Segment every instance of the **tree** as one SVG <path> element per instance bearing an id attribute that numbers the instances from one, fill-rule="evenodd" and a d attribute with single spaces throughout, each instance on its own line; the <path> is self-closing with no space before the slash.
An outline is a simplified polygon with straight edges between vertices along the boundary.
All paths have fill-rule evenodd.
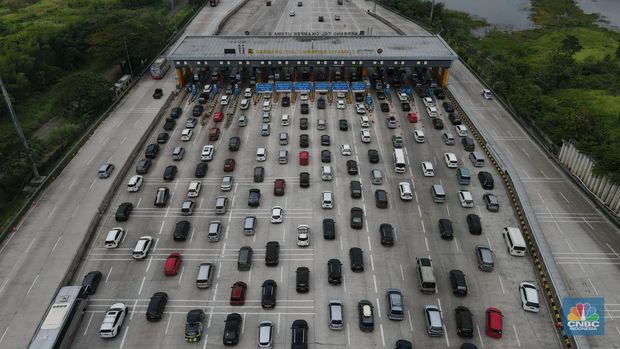
<path id="1" fill-rule="evenodd" d="M 108 105 L 111 99 L 110 90 L 110 84 L 102 77 L 96 73 L 88 72 L 78 72 L 68 76 L 55 86 L 57 97 L 54 104 L 54 108 L 58 113 L 63 114 L 69 118 L 79 119 L 99 113 L 104 107 Z"/>
<path id="2" fill-rule="evenodd" d="M 572 35 L 567 35 L 562 41 L 561 43 L 560 50 L 566 54 L 570 56 L 571 56 L 578 52 L 582 50 L 583 48 L 579 42 L 579 40 L 576 36 Z"/>

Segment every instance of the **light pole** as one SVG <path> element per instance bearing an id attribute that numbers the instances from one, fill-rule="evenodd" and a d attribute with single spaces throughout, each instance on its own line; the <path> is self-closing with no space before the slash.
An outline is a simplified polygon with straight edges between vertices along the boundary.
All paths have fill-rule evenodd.
<path id="1" fill-rule="evenodd" d="M 34 181 L 39 181 L 41 177 L 39 173 L 29 148 L 28 143 L 24 136 L 22 128 L 18 120 L 13 108 L 7 91 L 4 86 L 2 78 L 0 76 L 0 88 L 4 97 L 9 113 L 14 124 L 18 135 L 20 139 L 28 157 L 31 163 L 32 172 L 34 177 Z"/>
<path id="2" fill-rule="evenodd" d="M 128 47 L 126 41 L 126 36 L 123 36 L 123 39 L 126 52 L 127 59 L 129 66 L 130 69 L 130 73 L 132 77 L 134 76 L 132 67 L 131 62 L 130 55 L 129 57 Z M 129 34 L 128 34 L 126 35 L 131 35 Z"/>
<path id="3" fill-rule="evenodd" d="M 430 19 L 432 23 L 433 16 L 433 12 L 435 3 L 435 0 L 432 0 L 432 2 L 430 14 Z"/>

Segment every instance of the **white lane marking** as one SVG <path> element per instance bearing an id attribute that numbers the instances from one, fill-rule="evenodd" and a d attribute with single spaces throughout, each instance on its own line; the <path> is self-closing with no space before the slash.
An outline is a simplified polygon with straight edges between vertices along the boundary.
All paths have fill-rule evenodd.
<path id="1" fill-rule="evenodd" d="M 417 206 L 418 210 L 418 211 L 420 218 L 422 218 L 422 214 L 420 205 Z M 416 201 L 417 199 L 417 193 L 416 195 Z"/>
<path id="2" fill-rule="evenodd" d="M 244 311 L 243 315 L 242 326 L 241 332 L 243 335 L 244 331 L 246 322 L 245 318 L 246 320 L 246 314 Z"/>
<path id="3" fill-rule="evenodd" d="M 498 276 L 499 281 L 501 288 L 503 294 L 505 294 L 505 290 L 503 284 L 501 276 Z"/>
<path id="4" fill-rule="evenodd" d="M 446 209 L 448 217 L 451 217 L 450 211 L 448 206 L 446 206 Z"/>
<path id="5" fill-rule="evenodd" d="M 377 313 L 379 317 L 380 319 L 381 317 L 381 310 L 380 305 L 379 298 L 376 298 L 377 310 L 378 310 Z"/>
<path id="6" fill-rule="evenodd" d="M 250 283 L 252 274 L 252 269 L 250 269 L 248 277 L 248 284 Z"/>
<path id="7" fill-rule="evenodd" d="M 518 347 L 521 347 L 521 345 L 518 335 L 516 328 L 517 327 L 513 324 L 512 326 L 514 331 L 517 342 Z"/>
<path id="8" fill-rule="evenodd" d="M 127 139 L 127 137 L 125 137 L 121 140 L 120 144 L 122 145 Z"/>
<path id="9" fill-rule="evenodd" d="M 592 287 L 597 297 L 598 295 L 599 297 L 599 294 L 591 279 L 588 276 L 588 280 Z"/>
<path id="10" fill-rule="evenodd" d="M 73 211 L 71 216 L 72 218 L 75 217 L 76 214 L 80 207 L 80 205 L 77 205 Z"/>
<path id="11" fill-rule="evenodd" d="M 344 289 L 345 295 L 347 292 L 346 281 L 346 277 L 345 279 L 344 275 L 342 275 L 342 281 Z"/>
<path id="12" fill-rule="evenodd" d="M 92 320 L 94 316 L 94 312 L 92 312 L 86 327 L 83 333 L 83 336 L 86 336 L 88 330 Z M 1 339 L 0 341 L 1 343 Z"/>
<path id="13" fill-rule="evenodd" d="M 342 252 L 343 249 L 343 243 L 342 236 L 340 236 L 339 240 L 340 238 L 340 248 Z"/>
<path id="14" fill-rule="evenodd" d="M 206 348 L 208 341 L 208 333 L 207 335 L 206 333 L 204 342 L 203 347 L 203 349 L 207 349 Z"/>
<path id="15" fill-rule="evenodd" d="M 106 277 L 105 283 L 108 283 L 108 281 L 110 277 L 111 273 L 113 269 L 113 267 L 110 267 L 110 269 Z"/>
<path id="16" fill-rule="evenodd" d="M 195 230 L 195 227 L 192 227 L 192 230 L 190 234 L 190 244 L 192 243 Z"/>
<path id="17" fill-rule="evenodd" d="M 158 231 L 158 235 L 161 235 L 164 227 L 165 221 L 166 220 L 162 221 L 159 232 Z"/>
<path id="18" fill-rule="evenodd" d="M 2 343 L 3 339 L 4 341 L 5 336 L 7 333 L 9 329 L 9 327 L 7 327 L 3 333 L 3 334 L 0 338 L 0 343 Z"/>
<path id="19" fill-rule="evenodd" d="M 374 272 L 374 263 L 373 256 L 374 255 L 370 254 L 371 268 Z"/>
<path id="20" fill-rule="evenodd" d="M 404 273 L 403 269 L 402 264 L 400 264 L 400 268 L 401 276 L 402 281 L 406 280 L 404 278 Z"/>
<path id="21" fill-rule="evenodd" d="M 373 282 L 375 293 L 378 293 L 377 285 L 376 281 L 376 277 L 373 273 Z"/>
<path id="22" fill-rule="evenodd" d="M 128 319 L 132 320 L 133 316 L 136 311 L 138 300 L 139 299 L 136 299 L 133 306 L 131 307 L 130 314 L 130 318 Z"/>
<path id="23" fill-rule="evenodd" d="M 120 344 L 120 345 L 119 349 L 120 348 L 122 349 L 124 345 L 127 334 L 129 330 L 129 326 L 126 326 L 125 329 L 122 340 Z"/>
<path id="24" fill-rule="evenodd" d="M 541 170 L 539 170 L 543 176 L 544 177 L 547 179 L 550 178 Z"/>
<path id="25" fill-rule="evenodd" d="M 382 324 L 380 324 L 380 328 L 382 343 L 382 344 L 385 348 L 385 341 L 383 328 Z"/>
<path id="26" fill-rule="evenodd" d="M 92 182 L 90 186 L 89 187 L 89 192 L 91 190 L 96 181 L 96 177 Z"/>
<path id="27" fill-rule="evenodd" d="M 199 208 L 202 209 L 203 202 L 204 198 L 202 198 L 200 199 Z"/>
<path id="28" fill-rule="evenodd" d="M 152 255 L 149 259 L 149 261 L 146 268 L 145 273 L 148 273 L 149 270 L 153 259 Z"/>
<path id="29" fill-rule="evenodd" d="M 369 252 L 373 251 L 372 250 L 372 246 L 371 243 L 370 236 L 367 236 L 368 244 Z"/>
<path id="30" fill-rule="evenodd" d="M 141 283 L 138 291 L 138 295 L 142 295 L 141 294 L 145 281 L 145 276 L 143 276 L 143 279 Z"/>
<path id="31" fill-rule="evenodd" d="M 59 236 L 51 251 L 51 252 L 55 252 L 54 251 L 58 245 L 62 237 L 63 236 Z"/>
<path id="32" fill-rule="evenodd" d="M 280 283 L 284 282 L 283 281 L 283 272 L 284 268 L 280 268 L 281 272 L 280 273 Z"/>
<path id="33" fill-rule="evenodd" d="M 410 310 L 407 310 L 408 318 L 410 329 L 411 332 L 413 332 L 412 320 L 411 317 Z"/>
<path id="34" fill-rule="evenodd" d="M 539 193 L 541 192 L 537 192 L 537 194 L 542 203 L 545 204 L 545 202 L 541 194 Z"/>
<path id="35" fill-rule="evenodd" d="M 521 148 L 522 152 L 529 158 L 530 158 L 530 156 L 524 148 Z"/>
<path id="36" fill-rule="evenodd" d="M 425 226 L 423 220 L 420 221 L 420 222 L 422 226 L 422 230 L 425 235 L 426 233 Z"/>
<path id="37" fill-rule="evenodd" d="M 34 280 L 27 292 L 26 295 L 28 295 L 31 291 L 38 279 L 40 275 L 41 274 L 37 274 L 37 275 Z"/>
<path id="38" fill-rule="evenodd" d="M 430 251 L 427 237 L 425 235 L 424 240 L 425 240 L 426 250 L 427 252 Z"/>
<path id="39" fill-rule="evenodd" d="M 455 244 L 457 252 L 461 251 L 460 250 L 459 245 L 457 239 L 454 239 Z"/>
<path id="40" fill-rule="evenodd" d="M 480 329 L 478 325 L 476 325 L 476 327 L 478 335 L 480 341 L 481 347 L 484 347 L 484 345 L 481 334 Z"/>
<path id="41" fill-rule="evenodd" d="M 159 240 L 159 238 L 157 238 L 152 252 L 154 253 L 156 251 Z"/>
<path id="42" fill-rule="evenodd" d="M 347 322 L 347 327 L 346 331 L 347 335 L 347 342 L 349 346 L 351 345 L 350 338 L 350 334 L 349 325 Z"/>
<path id="43" fill-rule="evenodd" d="M 173 314 L 170 314 L 169 319 L 168 319 L 165 331 L 165 334 L 169 333 L 168 332 L 172 317 L 173 317 Z"/>
<path id="44" fill-rule="evenodd" d="M 568 203 L 569 203 L 569 200 L 564 196 L 562 192 L 558 192 L 560 196 L 562 196 L 563 199 Z"/>
<path id="45" fill-rule="evenodd" d="M 68 188 L 69 189 L 71 189 L 75 184 L 77 180 L 77 177 L 75 178 L 74 179 Z"/>
<path id="46" fill-rule="evenodd" d="M 184 266 L 182 266 L 182 268 L 178 282 L 179 286 L 180 284 L 181 283 L 184 271 Z"/>
<path id="47" fill-rule="evenodd" d="M 0 293 L 2 293 L 2 292 L 7 284 L 8 284 L 9 279 L 7 278 L 3 284 L 1 288 L 0 286 Z"/>
<path id="48" fill-rule="evenodd" d="M 450 342 L 448 337 L 448 333 L 447 333 L 448 331 L 446 329 L 445 324 L 443 324 L 443 331 L 444 333 L 447 346 L 448 347 L 450 347 Z"/>
<path id="49" fill-rule="evenodd" d="M 277 328 L 277 333 L 281 332 L 280 331 L 281 313 L 278 313 Z"/>
<path id="50" fill-rule="evenodd" d="M 419 208 L 419 200 L 418 196 L 417 191 L 414 191 L 415 198 L 416 202 L 418 205 L 418 210 Z M 421 216 L 421 213 L 420 214 Z"/>
<path id="51" fill-rule="evenodd" d="M 31 248 L 33 245 L 36 239 L 34 237 L 31 242 L 26 249 L 24 253 L 28 253 Z"/>

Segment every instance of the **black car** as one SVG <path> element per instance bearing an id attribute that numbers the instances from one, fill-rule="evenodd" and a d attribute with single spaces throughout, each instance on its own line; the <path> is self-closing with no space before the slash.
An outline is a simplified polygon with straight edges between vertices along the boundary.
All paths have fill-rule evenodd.
<path id="1" fill-rule="evenodd" d="M 249 188 L 248 206 L 253 207 L 257 207 L 258 205 L 259 207 L 261 194 L 260 189 L 254 188 L 250 189 Z"/>
<path id="2" fill-rule="evenodd" d="M 157 143 L 160 144 L 166 144 L 169 139 L 169 133 L 164 132 L 159 134 L 157 138 Z"/>
<path id="3" fill-rule="evenodd" d="M 223 344 L 226 346 L 230 346 L 237 345 L 239 341 L 240 334 L 242 322 L 242 316 L 237 313 L 231 313 L 226 317 L 223 338 Z"/>
<path id="4" fill-rule="evenodd" d="M 148 159 L 152 159 L 156 158 L 159 152 L 160 148 L 158 144 L 152 143 L 147 146 L 145 150 L 145 157 Z"/>
<path id="5" fill-rule="evenodd" d="M 281 105 L 283 107 L 289 107 L 290 105 L 290 98 L 289 96 L 285 96 L 282 98 Z"/>
<path id="6" fill-rule="evenodd" d="M 306 103 L 302 103 L 301 106 L 301 114 L 305 114 L 304 115 L 309 113 L 309 105 Z"/>
<path id="7" fill-rule="evenodd" d="M 379 161 L 379 154 L 378 150 L 374 149 L 369 149 L 368 152 L 369 163 L 378 163 Z"/>
<path id="8" fill-rule="evenodd" d="M 358 199 L 362 197 L 362 191 L 361 182 L 356 180 L 354 180 L 350 182 L 350 187 L 351 197 L 355 199 Z"/>
<path id="9" fill-rule="evenodd" d="M 462 123 L 462 121 L 459 116 L 454 113 L 450 113 L 448 117 L 449 121 L 453 124 L 451 125 L 461 125 Z"/>
<path id="10" fill-rule="evenodd" d="M 173 237 L 174 241 L 185 241 L 187 238 L 189 234 L 190 226 L 190 222 L 186 220 L 182 220 L 184 221 L 180 221 L 175 224 L 175 228 L 173 233 Z"/>
<path id="11" fill-rule="evenodd" d="M 364 95 L 361 93 L 355 93 L 355 102 L 363 102 L 364 100 Z"/>
<path id="12" fill-rule="evenodd" d="M 452 222 L 448 219 L 443 218 L 438 220 L 438 222 L 440 234 L 442 239 L 448 240 L 452 240 L 453 238 L 453 233 Z"/>
<path id="13" fill-rule="evenodd" d="M 273 308 L 276 306 L 276 302 L 277 284 L 274 280 L 269 279 L 264 281 L 262 285 L 261 307 L 266 308 Z"/>
<path id="14" fill-rule="evenodd" d="M 374 329 L 374 313 L 373 306 L 371 302 L 367 300 L 362 300 L 358 302 L 358 306 L 359 326 L 360 330 L 364 332 L 372 332 Z"/>
<path id="15" fill-rule="evenodd" d="M 304 293 L 309 292 L 309 287 L 310 287 L 309 283 L 310 281 L 309 272 L 310 274 L 309 268 L 305 267 L 298 267 L 296 270 L 296 291 L 299 293 Z"/>
<path id="16" fill-rule="evenodd" d="M 241 140 L 240 137 L 234 136 L 229 138 L 229 151 L 238 151 L 240 147 Z"/>
<path id="17" fill-rule="evenodd" d="M 115 214 L 115 220 L 119 222 L 123 221 L 127 221 L 133 209 L 133 204 L 130 202 L 124 202 L 119 205 Z"/>
<path id="18" fill-rule="evenodd" d="M 362 208 L 357 207 L 353 207 L 350 211 L 350 224 L 351 228 L 356 229 L 362 229 L 363 225 L 363 217 L 364 213 Z"/>
<path id="19" fill-rule="evenodd" d="M 358 247 L 352 247 L 349 251 L 350 260 L 351 266 L 351 270 L 354 272 L 364 272 L 363 251 Z"/>
<path id="20" fill-rule="evenodd" d="M 394 349 L 413 349 L 413 346 L 411 342 L 407 340 L 400 339 L 396 341 Z"/>
<path id="21" fill-rule="evenodd" d="M 172 165 L 166 167 L 163 175 L 163 179 L 166 181 L 169 181 L 174 180 L 177 172 L 177 166 L 173 165 Z"/>
<path id="22" fill-rule="evenodd" d="M 161 320 L 164 310 L 168 300 L 168 295 L 164 292 L 155 292 L 151 298 L 146 312 L 146 317 L 147 321 L 156 321 Z"/>
<path id="23" fill-rule="evenodd" d="M 90 272 L 84 276 L 82 283 L 82 287 L 84 287 L 87 294 L 91 295 L 95 294 L 98 287 L 100 281 L 102 277 L 102 273 L 99 271 L 92 271 Z"/>
<path id="24" fill-rule="evenodd" d="M 308 118 L 300 118 L 300 130 L 307 130 L 309 125 Z"/>
<path id="25" fill-rule="evenodd" d="M 454 112 L 454 108 L 451 102 L 446 102 L 448 101 L 444 102 L 443 101 L 442 105 L 445 111 L 449 113 L 450 113 Z"/>
<path id="26" fill-rule="evenodd" d="M 309 135 L 307 134 L 301 134 L 299 138 L 300 144 L 300 148 L 308 148 L 309 146 Z"/>
<path id="27" fill-rule="evenodd" d="M 156 88 L 154 91 L 153 95 L 152 95 L 154 99 L 160 99 L 163 95 L 163 90 L 160 88 Z"/>
<path id="28" fill-rule="evenodd" d="M 331 153 L 329 150 L 325 149 L 321 151 L 321 162 L 326 163 L 330 163 L 331 161 Z"/>
<path id="29" fill-rule="evenodd" d="M 331 143 L 330 136 L 328 135 L 321 135 L 321 145 L 324 146 L 329 146 Z"/>
<path id="30" fill-rule="evenodd" d="M 192 114 L 195 117 L 199 117 L 204 111 L 204 106 L 199 104 L 198 104 L 193 107 Z"/>
<path id="31" fill-rule="evenodd" d="M 466 280 L 465 275 L 461 270 L 454 269 L 449 272 L 451 286 L 454 295 L 459 296 L 464 296 L 468 294 L 468 289 Z"/>
<path id="32" fill-rule="evenodd" d="M 391 224 L 387 223 L 382 223 L 379 228 L 381 243 L 384 246 L 389 247 L 394 245 L 395 236 L 394 231 L 394 230 Z"/>
<path id="33" fill-rule="evenodd" d="M 382 112 L 388 112 L 390 111 L 388 103 L 382 102 L 384 103 L 380 103 L 380 108 Z"/>
<path id="34" fill-rule="evenodd" d="M 185 340 L 190 343 L 200 341 L 202 335 L 203 329 L 203 323 L 205 318 L 205 314 L 203 310 L 199 309 L 193 309 L 187 313 L 185 329 Z"/>
<path id="35" fill-rule="evenodd" d="M 457 335 L 461 337 L 468 338 L 472 338 L 474 329 L 473 328 L 473 316 L 471 312 L 467 307 L 463 306 L 459 306 L 455 308 L 455 314 L 457 331 Z"/>
<path id="36" fill-rule="evenodd" d="M 385 100 L 386 97 L 384 92 L 382 91 L 378 91 L 377 94 L 377 98 L 380 100 Z"/>
<path id="37" fill-rule="evenodd" d="M 300 178 L 300 187 L 305 188 L 309 187 L 310 185 L 310 174 L 307 172 L 301 172 L 299 176 Z"/>
<path id="38" fill-rule="evenodd" d="M 181 117 L 183 112 L 183 111 L 181 107 L 173 107 L 171 110 L 170 117 L 174 119 L 177 119 Z"/>
<path id="39" fill-rule="evenodd" d="M 278 241 L 269 241 L 266 245 L 266 249 L 265 264 L 268 266 L 275 266 L 279 264 L 279 255 L 280 245 Z"/>
<path id="40" fill-rule="evenodd" d="M 198 99 L 198 103 L 203 105 L 206 104 L 209 98 L 209 93 L 203 92 L 202 91 L 199 95 Z"/>
<path id="41" fill-rule="evenodd" d="M 164 130 L 169 131 L 173 130 L 176 125 L 176 123 L 175 119 L 171 118 L 166 118 L 163 128 Z"/>
<path id="42" fill-rule="evenodd" d="M 470 233 L 474 235 L 480 235 L 482 231 L 481 225 L 481 221 L 480 217 L 476 214 L 468 214 L 466 218 L 468 227 Z"/>
<path id="43" fill-rule="evenodd" d="M 347 131 L 348 129 L 348 121 L 344 119 L 340 119 L 339 122 L 339 129 L 342 131 Z"/>
<path id="44" fill-rule="evenodd" d="M 148 173 L 148 171 L 150 168 L 152 164 L 152 161 L 149 159 L 143 159 L 139 160 L 136 166 L 136 173 L 141 175 L 144 174 Z"/>
<path id="45" fill-rule="evenodd" d="M 442 130 L 444 127 L 443 121 L 441 119 L 437 118 L 433 118 L 432 123 L 435 129 L 440 130 Z"/>
<path id="46" fill-rule="evenodd" d="M 301 319 L 293 321 L 291 329 L 292 333 L 291 349 L 308 349 L 307 341 L 308 341 L 307 335 L 308 329 L 308 325 L 306 321 Z"/>
<path id="47" fill-rule="evenodd" d="M 443 90 L 444 89 L 439 88 L 435 88 L 433 92 L 436 98 L 439 99 L 445 99 L 445 94 Z"/>
<path id="48" fill-rule="evenodd" d="M 325 109 L 326 105 L 325 99 L 323 97 L 319 97 L 317 101 L 317 108 L 320 109 Z"/>
<path id="49" fill-rule="evenodd" d="M 411 107 L 409 103 L 407 102 L 403 102 L 402 101 L 401 106 L 402 111 L 408 112 L 411 111 Z"/>
<path id="50" fill-rule="evenodd" d="M 329 218 L 325 218 L 322 223 L 323 229 L 323 235 L 324 239 L 329 240 L 334 240 L 335 238 L 336 233 L 335 228 L 335 222 L 333 219 Z"/>
<path id="51" fill-rule="evenodd" d="M 208 164 L 204 162 L 201 162 L 196 165 L 195 173 L 195 177 L 200 178 L 201 178 L 205 177 L 208 169 Z"/>
<path id="52" fill-rule="evenodd" d="M 478 178 L 481 184 L 484 189 L 494 189 L 494 180 L 491 174 L 491 173 L 484 171 L 480 171 L 478 174 Z"/>
<path id="53" fill-rule="evenodd" d="M 327 264 L 328 268 L 328 281 L 330 284 L 337 285 L 341 284 L 342 280 L 342 263 L 337 259 L 329 259 Z"/>
<path id="54" fill-rule="evenodd" d="M 354 160 L 348 160 L 346 163 L 348 174 L 353 175 L 357 175 L 358 173 L 358 166 L 356 161 Z"/>

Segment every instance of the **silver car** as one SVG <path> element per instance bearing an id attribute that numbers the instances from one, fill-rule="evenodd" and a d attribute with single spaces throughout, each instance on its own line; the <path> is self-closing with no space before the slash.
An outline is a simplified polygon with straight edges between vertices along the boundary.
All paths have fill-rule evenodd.
<path id="1" fill-rule="evenodd" d="M 222 178 L 222 182 L 220 186 L 220 187 L 222 191 L 230 191 L 232 188 L 234 180 L 234 177 L 232 176 L 225 176 Z"/>

